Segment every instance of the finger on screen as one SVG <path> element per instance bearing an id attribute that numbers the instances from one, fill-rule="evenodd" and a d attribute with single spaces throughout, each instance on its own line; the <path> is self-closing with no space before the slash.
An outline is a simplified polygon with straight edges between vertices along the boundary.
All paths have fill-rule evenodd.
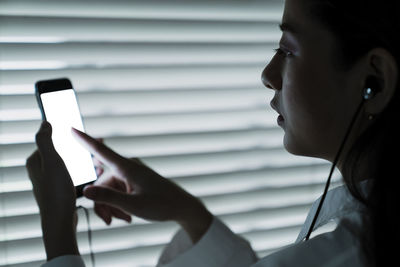
<path id="1" fill-rule="evenodd" d="M 72 127 L 72 132 L 74 137 L 90 152 L 99 160 L 106 165 L 113 169 L 118 170 L 121 168 L 122 164 L 126 159 L 120 155 L 112 150 L 102 143 L 98 141 L 94 138 Z"/>

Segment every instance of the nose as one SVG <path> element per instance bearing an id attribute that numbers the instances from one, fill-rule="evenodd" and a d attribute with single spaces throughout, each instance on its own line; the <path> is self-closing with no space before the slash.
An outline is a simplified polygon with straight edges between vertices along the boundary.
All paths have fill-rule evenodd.
<path id="1" fill-rule="evenodd" d="M 282 80 L 280 70 L 280 68 L 275 60 L 275 56 L 265 68 L 262 73 L 261 78 L 262 82 L 264 85 L 266 87 L 273 90 L 280 90 L 282 85 Z"/>
<path id="2" fill-rule="evenodd" d="M 264 86 L 270 89 L 274 89 L 267 78 L 265 74 L 265 68 L 264 71 L 263 70 L 261 78 L 263 85 L 264 83 Z"/>

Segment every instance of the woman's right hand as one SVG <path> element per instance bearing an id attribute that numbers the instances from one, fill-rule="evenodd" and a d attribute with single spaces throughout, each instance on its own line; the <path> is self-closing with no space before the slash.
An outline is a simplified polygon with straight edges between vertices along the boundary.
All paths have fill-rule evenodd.
<path id="1" fill-rule="evenodd" d="M 144 164 L 138 159 L 128 159 L 118 154 L 99 141 L 82 132 L 74 129 L 73 131 L 76 138 L 102 163 L 109 167 L 111 171 L 111 175 L 100 177 L 94 185 L 88 186 L 84 189 L 84 196 L 95 201 L 95 212 L 100 217 L 109 225 L 113 216 L 130 222 L 130 214 L 140 217 L 147 220 L 160 221 L 175 221 L 181 225 L 189 235 L 193 242 L 197 242 L 210 225 L 213 217 L 200 200 L 193 196 L 171 181 L 163 177 Z"/>

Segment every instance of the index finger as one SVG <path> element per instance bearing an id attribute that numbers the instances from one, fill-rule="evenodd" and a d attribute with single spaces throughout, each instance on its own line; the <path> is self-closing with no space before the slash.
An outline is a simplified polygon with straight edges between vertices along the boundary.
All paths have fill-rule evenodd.
<path id="1" fill-rule="evenodd" d="M 121 169 L 126 160 L 127 159 L 112 150 L 102 143 L 98 141 L 94 138 L 72 127 L 72 132 L 74 136 L 84 147 L 102 162 L 109 167 L 115 171 L 117 171 Z"/>

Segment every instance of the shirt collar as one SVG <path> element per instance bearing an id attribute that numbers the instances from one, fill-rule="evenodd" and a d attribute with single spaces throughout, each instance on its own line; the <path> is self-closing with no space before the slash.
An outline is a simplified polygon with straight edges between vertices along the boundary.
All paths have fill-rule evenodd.
<path id="1" fill-rule="evenodd" d="M 316 229 L 332 220 L 338 221 L 352 213 L 360 213 L 364 208 L 363 204 L 361 203 L 353 197 L 345 185 L 342 185 L 328 191 L 320 212 L 316 222 L 313 230 L 317 230 Z M 306 236 L 313 219 L 316 213 L 321 198 L 320 196 L 313 204 L 309 212 L 305 222 L 297 238 L 296 243 L 302 241 Z M 363 195 L 367 195 L 368 180 L 359 183 L 359 186 Z"/>

